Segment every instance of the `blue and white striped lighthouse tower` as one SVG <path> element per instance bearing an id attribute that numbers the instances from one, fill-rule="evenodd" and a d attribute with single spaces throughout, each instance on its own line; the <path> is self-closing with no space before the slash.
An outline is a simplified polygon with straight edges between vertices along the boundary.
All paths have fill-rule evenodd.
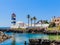
<path id="1" fill-rule="evenodd" d="M 12 21 L 11 20 L 12 25 L 15 25 L 16 23 L 16 17 L 15 13 L 12 13 L 11 19 Z"/>

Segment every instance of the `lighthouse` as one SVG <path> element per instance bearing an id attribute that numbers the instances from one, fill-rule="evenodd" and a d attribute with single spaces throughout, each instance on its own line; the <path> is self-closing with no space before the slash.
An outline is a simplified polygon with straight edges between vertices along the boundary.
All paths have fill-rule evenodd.
<path id="1" fill-rule="evenodd" d="M 16 17 L 15 13 L 12 13 L 11 19 L 12 21 L 11 22 L 13 26 L 16 25 Z"/>

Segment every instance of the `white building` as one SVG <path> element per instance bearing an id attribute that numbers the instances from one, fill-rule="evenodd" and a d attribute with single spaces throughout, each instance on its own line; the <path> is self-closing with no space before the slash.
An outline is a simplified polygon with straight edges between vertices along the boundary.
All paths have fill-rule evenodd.
<path id="1" fill-rule="evenodd" d="M 11 28 L 27 28 L 28 27 L 28 24 L 23 23 L 25 22 L 19 21 L 15 23 L 17 24 L 15 25 L 11 25 Z M 44 24 L 39 23 L 35 24 L 35 27 L 41 27 L 46 28 L 50 25 L 48 24 Z M 32 27 L 34 27 L 34 24 L 32 24 Z M 29 24 L 30 28 L 31 26 L 31 24 Z"/>
<path id="2" fill-rule="evenodd" d="M 18 21 L 18 23 L 17 21 L 15 25 L 11 25 L 11 28 L 26 28 L 27 26 L 24 22 L 20 21 Z"/>

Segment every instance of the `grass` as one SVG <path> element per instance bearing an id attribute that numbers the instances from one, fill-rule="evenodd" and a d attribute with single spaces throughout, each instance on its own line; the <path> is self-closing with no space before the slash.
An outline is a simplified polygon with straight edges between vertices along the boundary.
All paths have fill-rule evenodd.
<path id="1" fill-rule="evenodd" d="M 54 28 L 50 27 L 52 28 L 48 28 L 46 29 L 51 31 L 52 30 L 59 30 L 59 28 L 57 27 L 52 27 Z"/>
<path id="2" fill-rule="evenodd" d="M 57 27 L 49 27 L 46 29 L 51 31 L 52 30 L 60 30 L 60 26 L 55 26 Z"/>
<path id="3" fill-rule="evenodd" d="M 60 35 L 49 35 L 49 40 L 59 40 L 60 42 Z"/>

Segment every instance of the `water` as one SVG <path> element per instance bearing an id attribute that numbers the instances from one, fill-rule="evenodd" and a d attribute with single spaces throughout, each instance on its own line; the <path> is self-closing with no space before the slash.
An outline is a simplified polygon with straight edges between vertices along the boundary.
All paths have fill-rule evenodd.
<path id="1" fill-rule="evenodd" d="M 33 39 L 33 38 L 37 39 L 41 39 L 39 38 L 44 39 L 48 39 L 48 36 L 44 34 L 38 34 L 26 33 L 15 33 L 15 35 L 16 45 L 24 45 L 24 41 L 27 41 L 25 42 L 29 43 L 29 39 Z M 0 44 L 1 45 L 12 45 L 12 39 L 9 39 Z M 11 35 L 14 33 L 7 33 L 5 34 Z"/>
<path id="2" fill-rule="evenodd" d="M 0 29 L 10 29 L 10 27 L 0 27 Z"/>

